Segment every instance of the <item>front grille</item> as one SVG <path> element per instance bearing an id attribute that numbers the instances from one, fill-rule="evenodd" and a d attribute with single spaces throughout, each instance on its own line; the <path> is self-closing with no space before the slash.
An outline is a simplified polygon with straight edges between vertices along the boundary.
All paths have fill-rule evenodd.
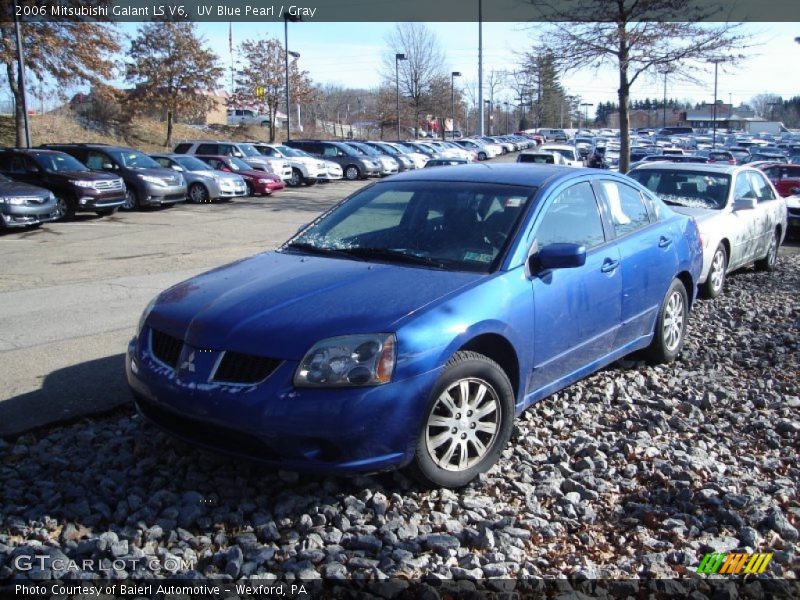
<path id="1" fill-rule="evenodd" d="M 29 196 L 25 196 L 21 197 L 16 197 L 26 205 L 37 205 L 45 203 L 48 199 L 47 197 Z"/>
<path id="2" fill-rule="evenodd" d="M 180 339 L 175 338 L 152 328 L 151 333 L 151 351 L 154 356 L 167 365 L 176 368 L 178 363 L 183 343 Z"/>
<path id="3" fill-rule="evenodd" d="M 800 216 L 800 208 L 788 208 L 788 213 L 792 215 L 793 216 Z"/>
<path id="4" fill-rule="evenodd" d="M 243 384 L 251 384 L 259 382 L 267 378 L 279 365 L 281 361 L 275 359 L 228 351 L 225 354 L 212 378 L 213 381 Z"/>
<path id="5" fill-rule="evenodd" d="M 121 191 L 125 188 L 122 179 L 111 179 L 109 180 L 98 180 L 94 182 L 94 186 L 96 190 L 103 191 Z"/>

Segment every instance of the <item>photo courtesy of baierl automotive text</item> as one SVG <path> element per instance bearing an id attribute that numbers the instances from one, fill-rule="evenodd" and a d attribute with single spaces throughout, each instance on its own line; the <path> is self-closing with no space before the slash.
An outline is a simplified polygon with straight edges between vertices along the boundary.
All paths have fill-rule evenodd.
<path id="1" fill-rule="evenodd" d="M 386 598 L 797 599 L 800 573 L 800 102 L 800 3 L 747 0 L 453 0 L 388 2 L 330 0 L 284 5 L 241 0 L 11 0 L 3 5 L 0 98 L 0 591 L 9 598 Z"/>

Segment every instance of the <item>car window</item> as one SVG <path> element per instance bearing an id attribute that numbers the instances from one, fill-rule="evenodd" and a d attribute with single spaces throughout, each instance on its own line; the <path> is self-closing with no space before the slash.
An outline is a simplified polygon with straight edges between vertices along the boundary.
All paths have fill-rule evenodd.
<path id="1" fill-rule="evenodd" d="M 601 181 L 598 185 L 601 195 L 605 198 L 609 211 L 616 235 L 622 236 L 649 225 L 649 217 L 641 195 L 637 190 L 626 185 L 611 181 Z"/>
<path id="2" fill-rule="evenodd" d="M 9 172 L 15 174 L 22 174 L 26 172 L 25 166 L 25 162 L 21 156 L 14 156 L 10 161 L 8 169 Z"/>
<path id="3" fill-rule="evenodd" d="M 197 154 L 220 154 L 225 155 L 225 153 L 220 150 L 218 151 L 219 144 L 204 143 L 198 145 L 195 152 Z"/>
<path id="4" fill-rule="evenodd" d="M 762 202 L 776 199 L 771 187 L 764 176 L 760 173 L 752 172 L 748 172 L 747 175 L 755 192 L 758 201 Z"/>
<path id="5" fill-rule="evenodd" d="M 741 173 L 737 176 L 734 190 L 736 199 L 744 198 L 751 199 L 749 198 L 756 199 L 756 193 L 752 186 L 751 181 L 746 177 L 746 173 Z"/>
<path id="6" fill-rule="evenodd" d="M 175 153 L 186 153 L 192 145 L 188 143 L 179 143 L 175 148 Z"/>
<path id="7" fill-rule="evenodd" d="M 86 166 L 90 169 L 97 170 L 101 170 L 104 168 L 104 164 L 111 163 L 110 159 L 104 154 L 96 151 L 89 151 L 87 155 L 86 162 Z"/>
<path id="8" fill-rule="evenodd" d="M 323 148 L 323 156 L 330 157 L 335 157 L 339 155 L 339 153 L 338 149 L 334 146 L 324 145 Z"/>
<path id="9" fill-rule="evenodd" d="M 540 248 L 555 243 L 572 243 L 582 245 L 589 249 L 602 244 L 605 240 L 601 216 L 594 193 L 589 183 L 584 182 L 572 186 L 559 193 L 547 209 L 537 229 L 536 238 Z"/>
<path id="10" fill-rule="evenodd" d="M 632 178 L 653 192 L 667 204 L 678 206 L 717 209 L 723 209 L 726 205 L 730 187 L 730 176 L 726 174 L 660 169 L 656 170 L 644 168 L 637 168 L 627 174 Z"/>
<path id="11" fill-rule="evenodd" d="M 154 157 L 154 160 L 162 167 L 167 168 L 171 168 L 172 164 L 172 163 L 169 159 L 162 157 Z"/>

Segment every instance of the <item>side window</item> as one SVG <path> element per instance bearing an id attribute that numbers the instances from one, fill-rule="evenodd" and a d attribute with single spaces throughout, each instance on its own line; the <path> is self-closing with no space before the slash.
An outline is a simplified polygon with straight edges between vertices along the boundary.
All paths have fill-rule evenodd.
<path id="1" fill-rule="evenodd" d="M 626 185 L 611 181 L 601 181 L 598 187 L 607 204 L 616 235 L 619 237 L 647 226 L 650 222 L 648 214 L 640 193 L 636 190 Z"/>
<path id="2" fill-rule="evenodd" d="M 208 143 L 204 143 L 198 145 L 195 151 L 196 154 L 204 154 L 208 155 L 219 154 L 223 154 L 223 152 L 218 152 L 217 144 Z"/>
<path id="3" fill-rule="evenodd" d="M 748 172 L 747 175 L 750 180 L 758 201 L 761 202 L 775 199 L 775 196 L 770 185 L 762 174 L 754 172 Z"/>
<path id="4" fill-rule="evenodd" d="M 221 160 L 210 158 L 212 159 L 206 159 L 206 162 L 215 169 L 219 170 L 223 169 L 224 165 Z"/>
<path id="5" fill-rule="evenodd" d="M 96 170 L 102 170 L 104 162 L 106 162 L 104 159 L 104 155 L 98 152 L 92 151 L 87 152 L 86 165 L 89 169 Z"/>
<path id="6" fill-rule="evenodd" d="M 338 156 L 338 150 L 335 146 L 327 145 L 327 144 L 323 146 L 323 156 L 334 157 Z"/>
<path id="7" fill-rule="evenodd" d="M 571 243 L 583 245 L 588 249 L 602 244 L 605 240 L 599 208 L 590 184 L 583 182 L 570 187 L 560 193 L 549 206 L 537 229 L 536 238 L 540 248 L 553 243 Z"/>
<path id="8" fill-rule="evenodd" d="M 750 182 L 745 173 L 741 173 L 736 177 L 735 189 L 735 193 L 734 197 L 737 199 L 744 198 L 756 198 L 755 192 L 752 187 Z"/>
<path id="9" fill-rule="evenodd" d="M 215 153 L 225 156 L 236 156 L 237 154 L 233 145 L 227 144 L 218 144 L 218 152 Z"/>
<path id="10" fill-rule="evenodd" d="M 175 148 L 174 152 L 182 154 L 187 153 L 187 152 L 191 146 L 191 144 L 187 143 L 179 143 Z"/>
<path id="11" fill-rule="evenodd" d="M 26 173 L 25 164 L 22 156 L 16 156 L 12 158 L 10 165 L 9 172 L 16 174 L 21 174 Z"/>
<path id="12" fill-rule="evenodd" d="M 172 166 L 172 162 L 168 159 L 167 158 L 159 157 L 160 158 L 155 158 L 156 162 L 158 162 L 160 166 L 164 167 L 165 168 L 171 168 Z"/>

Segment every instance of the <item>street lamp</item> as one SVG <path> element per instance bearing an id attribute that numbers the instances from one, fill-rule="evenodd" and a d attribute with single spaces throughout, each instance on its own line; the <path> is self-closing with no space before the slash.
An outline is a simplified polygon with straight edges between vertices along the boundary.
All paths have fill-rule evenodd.
<path id="1" fill-rule="evenodd" d="M 455 139 L 455 129 L 456 117 L 455 106 L 454 83 L 454 79 L 461 76 L 461 72 L 452 71 L 451 76 L 451 104 L 452 126 L 452 139 Z M 443 135 L 444 137 L 444 130 Z"/>
<path id="2" fill-rule="evenodd" d="M 290 102 L 289 79 L 289 54 L 298 59 L 299 54 L 288 50 L 288 21 L 297 22 L 302 18 L 298 15 L 290 14 L 288 11 L 283 13 L 285 40 L 284 51 L 285 49 L 285 92 L 286 114 L 286 137 L 287 141 L 290 140 Z"/>
<path id="3" fill-rule="evenodd" d="M 671 73 L 673 69 L 667 68 L 663 68 L 660 72 L 664 76 L 663 99 L 663 112 L 662 127 L 666 128 L 667 97 L 667 75 Z"/>
<path id="4" fill-rule="evenodd" d="M 716 58 L 709 61 L 714 64 L 714 100 L 712 110 L 712 117 L 713 121 L 712 126 L 712 149 L 716 147 L 717 114 L 717 97 L 718 75 L 718 64 L 725 61 L 721 58 Z"/>
<path id="5" fill-rule="evenodd" d="M 487 99 L 483 102 L 488 105 L 488 115 L 487 113 L 488 121 L 488 135 L 492 135 L 493 131 L 492 124 L 492 99 Z"/>
<path id="6" fill-rule="evenodd" d="M 584 127 L 585 125 L 588 129 L 588 108 L 594 106 L 593 103 L 582 103 L 581 105 L 584 109 Z"/>
<path id="7" fill-rule="evenodd" d="M 396 53 L 395 57 L 396 67 L 396 103 L 397 125 L 397 136 L 398 142 L 401 138 L 400 127 L 400 106 L 399 83 L 399 61 L 408 59 L 404 53 Z"/>
<path id="8" fill-rule="evenodd" d="M 505 105 L 506 121 L 505 134 L 509 136 L 509 103 L 510 102 L 507 101 L 503 102 L 504 107 Z"/>

